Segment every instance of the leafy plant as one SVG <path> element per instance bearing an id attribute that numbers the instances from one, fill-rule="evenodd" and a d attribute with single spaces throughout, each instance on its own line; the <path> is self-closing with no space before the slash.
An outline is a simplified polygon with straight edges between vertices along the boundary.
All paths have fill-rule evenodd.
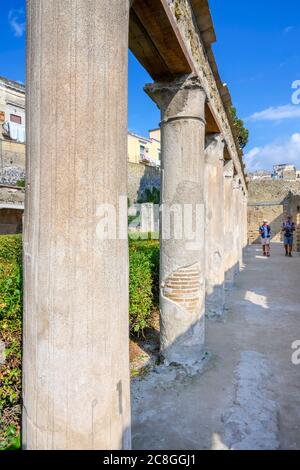
<path id="1" fill-rule="evenodd" d="M 0 450 L 8 450 L 10 451 L 15 450 L 19 450 L 21 446 L 20 439 L 20 435 L 17 430 L 15 426 L 11 425 L 9 426 L 8 426 L 4 432 L 4 434 L 2 442 L 0 442 Z"/>
<path id="2" fill-rule="evenodd" d="M 18 180 L 16 184 L 18 187 L 25 188 L 25 179 L 22 179 Z"/>
<path id="3" fill-rule="evenodd" d="M 21 267 L 22 257 L 22 240 L 21 235 L 6 235 L 8 236 L 0 235 L 0 262 L 11 262 L 16 261 Z"/>
<path id="4" fill-rule="evenodd" d="M 21 386 L 21 350 L 22 300 L 22 240 L 20 235 L 15 236 L 0 236 L 0 339 L 5 345 L 4 355 L 5 359 L 4 364 L 0 365 L 0 450 L 15 450 L 20 448 Z M 130 284 L 129 288 L 130 300 L 129 310 L 130 314 L 129 325 L 131 334 L 140 334 L 149 324 L 152 310 L 158 305 L 159 289 L 159 242 L 154 240 L 130 241 L 129 245 L 130 271 Z"/>
<path id="5" fill-rule="evenodd" d="M 130 297 L 129 310 L 130 315 L 129 324 L 131 333 L 141 333 L 149 324 L 152 310 L 158 305 L 159 291 L 159 241 L 144 240 L 144 241 L 139 240 L 137 241 L 130 241 L 129 248 L 129 253 L 130 267 L 129 272 L 130 276 L 129 289 L 129 299 Z"/>
<path id="6" fill-rule="evenodd" d="M 249 140 L 249 130 L 245 128 L 244 123 L 241 119 L 239 119 L 237 115 L 237 111 L 235 107 L 232 107 L 231 110 L 232 116 L 234 123 L 234 127 L 236 132 L 240 147 L 243 149 L 247 144 Z"/>
<path id="7" fill-rule="evenodd" d="M 150 263 L 151 269 L 152 287 L 153 301 L 152 308 L 158 307 L 159 303 L 159 273 L 160 253 L 160 249 L 159 240 L 143 240 L 131 241 L 130 244 L 131 250 L 133 249 L 141 251 L 148 259 Z"/>
<path id="8" fill-rule="evenodd" d="M 153 188 L 146 188 L 143 192 L 138 201 L 138 203 L 147 203 L 160 204 L 160 189 L 156 187 L 151 187 Z"/>
<path id="9" fill-rule="evenodd" d="M 20 431 L 20 420 L 21 408 L 20 404 L 21 394 L 21 334 L 22 312 L 22 256 L 21 258 L 22 245 L 20 236 L 0 236 L 0 340 L 4 345 L 4 363 L 0 365 L 0 449 L 6 449 L 13 450 L 20 447 L 19 437 Z"/>
<path id="10" fill-rule="evenodd" d="M 132 249 L 130 253 L 130 260 L 129 273 L 130 277 L 129 288 L 129 296 L 130 300 L 129 305 L 129 324 L 131 332 L 138 333 L 144 329 L 148 325 L 148 321 L 150 316 L 153 299 L 152 288 L 151 265 L 148 257 L 142 252 L 136 249 Z"/>

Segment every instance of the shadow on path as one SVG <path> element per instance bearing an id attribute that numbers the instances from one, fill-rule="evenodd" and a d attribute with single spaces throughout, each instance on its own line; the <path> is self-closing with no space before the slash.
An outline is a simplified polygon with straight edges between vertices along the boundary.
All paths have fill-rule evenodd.
<path id="1" fill-rule="evenodd" d="M 300 338 L 300 259 L 297 255 L 291 259 L 285 258 L 282 245 L 273 243 L 271 259 L 262 258 L 260 246 L 247 247 L 244 268 L 236 280 L 235 286 L 226 292 L 226 313 L 222 317 L 206 321 L 206 350 L 208 354 L 201 363 L 201 370 L 188 370 L 181 367 L 156 366 L 143 380 L 135 379 L 132 385 L 133 427 L 133 449 L 140 449 L 277 449 L 300 449 L 300 434 L 298 430 L 300 419 L 300 367 L 292 364 L 292 342 Z"/>

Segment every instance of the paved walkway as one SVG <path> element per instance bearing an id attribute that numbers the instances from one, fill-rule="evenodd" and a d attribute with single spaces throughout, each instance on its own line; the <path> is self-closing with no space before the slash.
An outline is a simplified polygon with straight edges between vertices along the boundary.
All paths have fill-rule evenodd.
<path id="1" fill-rule="evenodd" d="M 300 365 L 294 365 L 291 359 L 293 352 L 291 345 L 296 340 L 300 340 L 300 257 L 284 258 L 282 246 L 273 244 L 272 257 L 268 259 L 262 258 L 260 246 L 248 247 L 245 259 L 245 267 L 238 277 L 235 286 L 227 295 L 227 311 L 221 320 L 207 320 L 207 345 L 208 359 L 203 360 L 203 368 L 200 373 L 192 374 L 180 368 L 157 367 L 143 380 L 135 380 L 132 387 L 133 405 L 133 448 L 141 449 L 300 449 Z"/>

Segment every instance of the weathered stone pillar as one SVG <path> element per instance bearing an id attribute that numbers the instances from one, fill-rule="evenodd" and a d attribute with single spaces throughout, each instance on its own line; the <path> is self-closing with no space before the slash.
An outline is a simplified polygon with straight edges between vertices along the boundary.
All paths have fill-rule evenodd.
<path id="1" fill-rule="evenodd" d="M 162 172 L 161 199 L 162 205 L 160 283 L 161 343 L 161 353 L 167 363 L 191 364 L 200 360 L 204 341 L 205 274 L 204 241 L 204 161 L 205 129 L 204 110 L 206 97 L 198 78 L 194 77 L 185 78 L 168 83 L 157 83 L 146 86 L 145 90 L 161 108 L 162 160 Z"/>
<path id="2" fill-rule="evenodd" d="M 234 224 L 235 220 L 234 215 L 233 184 L 234 170 L 234 165 L 232 160 L 225 162 L 224 169 L 224 239 L 224 260 L 225 282 L 228 287 L 232 286 L 234 279 L 234 274 L 235 256 L 233 247 L 234 243 Z"/>
<path id="3" fill-rule="evenodd" d="M 240 214 L 241 216 L 240 205 L 240 179 L 238 175 L 235 175 L 233 179 L 233 199 L 232 197 L 233 205 L 233 218 L 234 222 L 233 229 L 233 248 L 232 246 L 233 254 L 233 259 L 234 275 L 238 274 L 240 270 L 240 257 L 241 235 L 241 221 Z"/>
<path id="4" fill-rule="evenodd" d="M 222 315 L 224 310 L 224 195 L 223 173 L 224 161 L 224 142 L 220 133 L 206 138 L 205 159 L 205 211 L 206 215 L 205 234 L 206 276 L 206 316 Z"/>
<path id="5" fill-rule="evenodd" d="M 247 217 L 247 196 L 244 190 L 243 189 L 242 198 L 242 203 L 243 221 L 243 250 L 247 245 L 247 234 L 248 230 Z"/>
<path id="6" fill-rule="evenodd" d="M 245 223 L 244 219 L 243 200 L 243 189 L 241 184 L 241 182 L 239 186 L 238 201 L 238 233 L 238 265 L 240 270 L 243 265 L 243 257 L 244 231 Z"/>
<path id="7" fill-rule="evenodd" d="M 28 449 L 117 449 L 130 447 L 130 415 L 128 329 L 128 259 L 127 234 L 120 240 L 111 232 L 107 239 L 101 239 L 101 224 L 107 211 L 112 214 L 118 207 L 120 194 L 127 198 L 127 69 L 129 0 L 76 1 L 30 0 L 28 6 L 27 81 L 27 181 L 24 242 L 25 295 L 24 300 L 23 405 L 23 448 Z M 105 210 L 102 204 L 110 204 Z"/>
<path id="8" fill-rule="evenodd" d="M 243 254 L 244 243 L 245 235 L 245 230 L 244 205 L 244 190 L 242 186 L 241 187 L 240 202 L 241 220 L 241 249 Z M 243 255 L 242 258 L 243 260 Z"/>
<path id="9" fill-rule="evenodd" d="M 244 199 L 244 203 L 245 221 L 245 247 L 247 247 L 249 242 L 248 239 L 249 239 L 248 234 L 248 195 L 249 194 L 245 193 Z"/>

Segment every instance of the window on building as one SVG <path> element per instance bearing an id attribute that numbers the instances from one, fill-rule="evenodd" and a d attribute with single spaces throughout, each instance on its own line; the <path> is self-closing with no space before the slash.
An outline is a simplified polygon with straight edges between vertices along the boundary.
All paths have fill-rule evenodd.
<path id="1" fill-rule="evenodd" d="M 10 114 L 10 122 L 16 123 L 18 124 L 22 124 L 22 120 L 21 116 L 16 115 L 14 114 Z"/>
<path id="2" fill-rule="evenodd" d="M 145 156 L 145 147 L 144 145 L 140 145 L 140 158 L 144 158 Z"/>

